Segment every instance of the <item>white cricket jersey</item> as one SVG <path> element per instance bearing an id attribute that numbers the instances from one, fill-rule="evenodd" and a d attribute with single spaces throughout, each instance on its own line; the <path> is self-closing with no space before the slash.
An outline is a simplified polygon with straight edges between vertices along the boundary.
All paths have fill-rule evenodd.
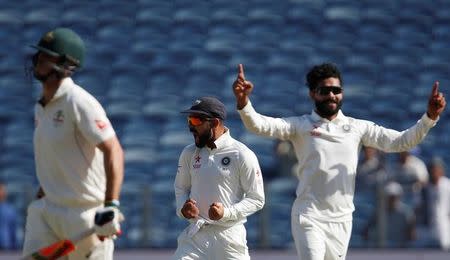
<path id="1" fill-rule="evenodd" d="M 104 200 L 106 185 L 106 179 L 103 161 L 103 154 L 96 145 L 114 136 L 115 133 L 102 107 L 94 97 L 73 82 L 71 78 L 65 78 L 52 99 L 45 107 L 37 102 L 35 110 L 34 152 L 35 156 L 36 172 L 40 184 L 46 194 L 46 198 L 56 204 L 66 206 L 93 206 L 101 204 Z"/>
<path id="2" fill-rule="evenodd" d="M 402 182 L 402 180 L 408 181 L 412 180 L 419 181 L 423 183 L 427 183 L 429 178 L 429 174 L 426 166 L 424 162 L 419 158 L 413 155 L 409 155 L 406 160 L 405 164 L 399 164 L 395 166 L 393 171 L 394 175 L 397 179 L 397 181 Z"/>
<path id="3" fill-rule="evenodd" d="M 444 249 L 450 249 L 450 179 L 443 175 L 439 180 L 437 185 L 428 184 L 426 188 L 428 192 L 428 200 L 424 202 L 428 204 L 428 211 L 427 213 L 430 220 L 431 228 L 431 234 L 440 241 L 441 245 Z"/>
<path id="4" fill-rule="evenodd" d="M 232 138 L 228 130 L 215 141 L 216 148 L 212 149 L 205 146 L 204 148 L 198 148 L 193 144 L 186 146 L 180 155 L 178 169 L 174 185 L 176 198 L 177 215 L 182 217 L 181 210 L 186 200 L 190 198 L 196 201 L 200 212 L 200 216 L 213 224 L 224 226 L 231 226 L 238 223 L 246 223 L 246 217 L 261 209 L 265 200 L 262 175 L 258 161 L 254 153 L 243 144 Z M 213 222 L 208 218 L 208 212 L 210 205 L 215 202 L 221 202 L 224 206 L 225 210 L 223 218 L 221 220 Z"/>
<path id="5" fill-rule="evenodd" d="M 313 111 L 310 115 L 304 115 L 299 117 L 279 118 L 268 117 L 257 113 L 250 102 L 242 109 L 238 111 L 247 129 L 257 134 L 292 141 L 299 164 L 297 176 L 299 180 L 296 192 L 297 197 L 292 210 L 293 214 L 299 214 L 326 221 L 351 221 L 354 208 L 353 202 L 355 177 L 359 152 L 362 145 L 373 147 L 386 152 L 398 152 L 407 150 L 413 147 L 423 140 L 429 129 L 437 123 L 425 115 L 412 127 L 402 132 L 384 128 L 369 121 L 356 119 L 346 116 L 340 111 L 335 119 L 331 121 L 321 117 Z"/>

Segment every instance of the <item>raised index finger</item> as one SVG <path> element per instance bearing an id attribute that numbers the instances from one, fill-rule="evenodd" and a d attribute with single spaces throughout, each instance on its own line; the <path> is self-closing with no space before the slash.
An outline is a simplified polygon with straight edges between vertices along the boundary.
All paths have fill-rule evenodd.
<path id="1" fill-rule="evenodd" d="M 239 64 L 238 67 L 238 78 L 240 78 L 245 79 L 244 70 L 243 64 Z"/>
<path id="2" fill-rule="evenodd" d="M 438 91 L 439 87 L 439 83 L 437 80 L 433 85 L 432 92 L 432 96 L 435 96 L 439 94 L 439 89 Z"/>

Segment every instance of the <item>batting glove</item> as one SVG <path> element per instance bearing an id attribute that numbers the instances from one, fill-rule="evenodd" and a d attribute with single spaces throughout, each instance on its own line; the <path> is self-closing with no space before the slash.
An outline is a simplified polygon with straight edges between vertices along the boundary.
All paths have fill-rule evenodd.
<path id="1" fill-rule="evenodd" d="M 120 222 L 123 218 L 123 215 L 117 207 L 113 206 L 107 206 L 96 211 L 95 218 L 94 223 L 95 221 L 95 233 L 101 238 L 110 237 L 114 237 L 121 234 Z"/>

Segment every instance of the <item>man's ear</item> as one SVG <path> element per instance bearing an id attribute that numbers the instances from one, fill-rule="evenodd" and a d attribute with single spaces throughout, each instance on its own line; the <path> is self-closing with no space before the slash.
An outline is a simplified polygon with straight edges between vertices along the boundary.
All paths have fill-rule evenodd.
<path id="1" fill-rule="evenodd" d="M 309 90 L 309 94 L 310 98 L 314 100 L 315 91 L 313 90 Z"/>
<path id="2" fill-rule="evenodd" d="M 213 128 L 214 127 L 218 127 L 220 123 L 220 120 L 217 118 L 213 118 L 213 120 L 211 120 Z"/>

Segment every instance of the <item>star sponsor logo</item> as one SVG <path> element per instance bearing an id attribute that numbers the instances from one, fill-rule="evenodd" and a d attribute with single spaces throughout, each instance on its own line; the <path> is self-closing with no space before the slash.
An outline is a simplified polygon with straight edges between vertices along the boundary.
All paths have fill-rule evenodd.
<path id="1" fill-rule="evenodd" d="M 200 162 L 201 158 L 198 154 L 194 159 L 195 161 L 193 165 L 193 168 L 196 169 L 200 168 L 201 167 L 201 163 Z"/>
<path id="2" fill-rule="evenodd" d="M 195 159 L 195 163 L 200 163 L 201 158 L 198 154 L 194 159 Z"/>
<path id="3" fill-rule="evenodd" d="M 320 127 L 316 125 L 313 125 L 313 129 L 310 131 L 310 135 L 313 136 L 321 136 L 321 134 L 317 129 Z"/>

